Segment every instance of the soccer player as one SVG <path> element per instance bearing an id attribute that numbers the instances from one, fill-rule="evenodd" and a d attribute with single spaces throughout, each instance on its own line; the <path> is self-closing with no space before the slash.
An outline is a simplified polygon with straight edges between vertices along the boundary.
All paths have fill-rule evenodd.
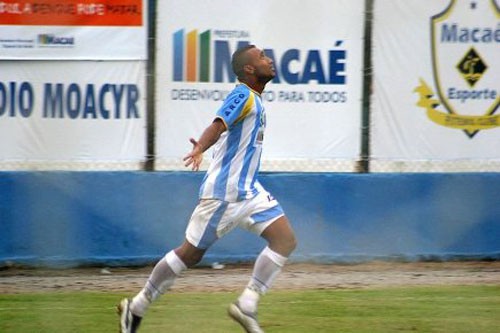
<path id="1" fill-rule="evenodd" d="M 247 332 L 254 333 L 262 332 L 257 319 L 257 308 L 260 296 L 267 292 L 297 244 L 292 228 L 279 203 L 263 187 L 257 179 L 259 169 L 266 119 L 261 95 L 266 85 L 276 75 L 272 60 L 261 50 L 253 45 L 248 45 L 237 50 L 232 57 L 232 69 L 238 77 L 239 83 L 228 96 L 218 111 L 214 120 L 204 131 L 198 141 L 191 137 L 192 149 L 184 158 L 185 165 L 195 171 L 199 169 L 204 152 L 214 145 L 213 157 L 199 191 L 199 202 L 194 211 L 187 227 L 185 240 L 180 246 L 166 254 L 154 267 L 143 289 L 133 299 L 123 299 L 118 306 L 120 317 L 120 328 L 122 333 L 132 333 L 137 331 L 141 321 L 149 306 L 173 285 L 174 281 L 184 270 L 197 264 L 209 248 L 221 237 L 237 226 L 244 228 L 262 237 L 267 241 L 267 245 L 257 257 L 250 280 L 240 296 L 228 309 L 229 316 L 241 325 Z"/>

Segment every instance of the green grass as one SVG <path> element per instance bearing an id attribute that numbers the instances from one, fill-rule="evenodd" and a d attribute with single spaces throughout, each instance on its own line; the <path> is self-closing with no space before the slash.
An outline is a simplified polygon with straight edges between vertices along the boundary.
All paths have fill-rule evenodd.
<path id="1" fill-rule="evenodd" d="M 500 322 L 500 286 L 446 286 L 442 287 L 416 287 L 358 290 L 314 290 L 289 292 L 273 291 L 262 299 L 260 309 L 260 321 L 266 333 L 278 332 L 295 333 L 323 332 L 364 333 L 418 332 L 489 333 L 499 332 Z M 117 332 L 117 318 L 114 305 L 125 295 L 101 293 L 66 293 L 12 294 L 0 295 L 0 333 L 35 332 L 60 333 L 77 332 Z M 210 333 L 243 332 L 226 315 L 226 306 L 237 297 L 236 293 L 210 292 L 173 294 L 167 295 L 153 305 L 144 321 L 141 332 L 150 333 L 166 332 L 175 333 L 198 332 Z"/>

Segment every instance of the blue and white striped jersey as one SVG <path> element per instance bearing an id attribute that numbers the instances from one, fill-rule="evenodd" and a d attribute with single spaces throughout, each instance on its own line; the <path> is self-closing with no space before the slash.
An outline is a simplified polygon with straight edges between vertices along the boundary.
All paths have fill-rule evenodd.
<path id="1" fill-rule="evenodd" d="M 265 114 L 260 95 L 245 84 L 238 84 L 228 96 L 221 107 L 217 112 L 216 117 L 224 121 L 227 129 L 221 136 L 214 146 L 213 157 L 200 189 L 200 199 L 217 199 L 229 202 L 239 201 L 252 198 L 259 193 L 261 187 L 257 180 L 257 174 L 259 170 L 263 139 L 266 122 Z"/>

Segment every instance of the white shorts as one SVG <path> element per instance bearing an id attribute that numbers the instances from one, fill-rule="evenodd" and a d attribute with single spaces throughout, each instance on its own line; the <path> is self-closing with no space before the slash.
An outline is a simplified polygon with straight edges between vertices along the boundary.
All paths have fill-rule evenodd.
<path id="1" fill-rule="evenodd" d="M 186 239 L 194 246 L 201 249 L 208 249 L 213 243 L 233 229 L 238 226 L 260 235 L 265 229 L 268 226 L 284 214 L 283 210 L 276 199 L 263 189 L 258 195 L 251 199 L 237 202 L 229 202 L 213 199 L 208 199 L 200 200 L 193 213 L 189 222 L 186 232 Z"/>

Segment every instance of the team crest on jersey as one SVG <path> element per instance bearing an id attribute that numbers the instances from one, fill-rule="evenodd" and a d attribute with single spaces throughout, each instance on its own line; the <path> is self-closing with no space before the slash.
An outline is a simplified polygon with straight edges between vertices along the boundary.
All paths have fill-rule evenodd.
<path id="1" fill-rule="evenodd" d="M 433 81 L 427 81 L 420 77 L 420 85 L 414 90 L 421 95 L 417 105 L 426 109 L 428 118 L 437 124 L 451 128 L 463 130 L 471 139 L 481 130 L 500 128 L 499 106 L 500 102 L 500 48 L 500 10 L 496 0 L 451 0 L 448 6 L 441 12 L 431 18 L 431 42 L 433 73 Z"/>

